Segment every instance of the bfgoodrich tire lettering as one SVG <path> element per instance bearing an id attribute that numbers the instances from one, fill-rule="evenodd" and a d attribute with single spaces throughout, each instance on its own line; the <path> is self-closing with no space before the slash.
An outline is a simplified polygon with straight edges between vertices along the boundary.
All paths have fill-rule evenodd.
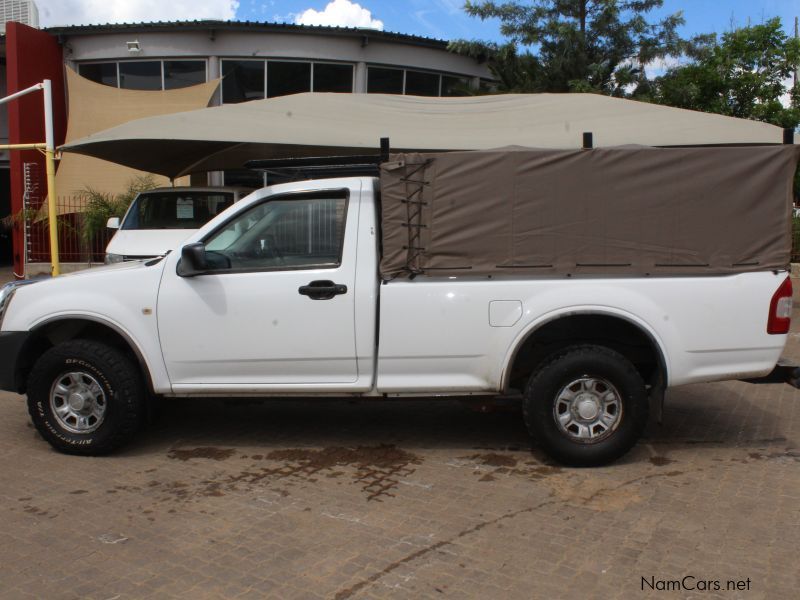
<path id="1" fill-rule="evenodd" d="M 89 340 L 73 340 L 55 346 L 42 355 L 31 371 L 28 387 L 28 411 L 39 433 L 56 449 L 67 454 L 94 455 L 106 454 L 128 442 L 137 431 L 142 420 L 145 395 L 140 373 L 131 360 L 118 350 L 102 343 Z M 94 415 L 83 421 L 79 420 L 84 415 Z M 92 411 L 91 402 L 97 403 Z M 65 386 L 73 393 L 66 393 Z M 71 408 L 66 405 L 71 399 Z M 56 410 L 62 410 L 60 417 Z"/>
<path id="2" fill-rule="evenodd" d="M 528 430 L 547 453 L 560 462 L 572 466 L 598 466 L 612 462 L 628 452 L 639 439 L 646 424 L 648 415 L 648 399 L 644 382 L 635 367 L 621 354 L 603 346 L 586 345 L 570 347 L 553 357 L 530 377 L 523 404 L 525 420 Z"/>

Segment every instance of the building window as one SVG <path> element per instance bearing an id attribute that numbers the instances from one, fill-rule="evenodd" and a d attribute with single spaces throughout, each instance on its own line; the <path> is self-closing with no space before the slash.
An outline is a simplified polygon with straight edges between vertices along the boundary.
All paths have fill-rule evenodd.
<path id="1" fill-rule="evenodd" d="M 182 88 L 206 82 L 206 65 L 205 61 L 199 60 L 177 60 L 175 61 L 164 61 L 164 89 L 168 90 Z"/>
<path id="2" fill-rule="evenodd" d="M 78 73 L 82 76 L 95 82 L 114 87 L 139 90 L 167 90 L 180 88 L 206 82 L 206 60 L 150 60 L 148 61 L 130 61 L 91 63 L 83 63 L 78 65 Z"/>
<path id="3" fill-rule="evenodd" d="M 402 94 L 424 96 L 463 96 L 469 94 L 469 78 L 461 76 L 450 75 L 406 69 L 369 66 L 368 70 L 367 93 Z"/>
<path id="4" fill-rule="evenodd" d="M 469 94 L 469 79 L 465 77 L 457 77 L 442 75 L 441 94 L 444 97 L 464 96 Z"/>
<path id="5" fill-rule="evenodd" d="M 117 74 L 117 62 L 107 62 L 103 63 L 79 64 L 79 74 L 88 79 L 97 83 L 114 87 L 118 87 Z"/>
<path id="6" fill-rule="evenodd" d="M 407 70 L 405 84 L 405 95 L 430 96 L 439 96 L 440 75 L 436 74 Z"/>
<path id="7" fill-rule="evenodd" d="M 127 61 L 119 63 L 119 87 L 124 89 L 143 90 L 162 90 L 162 66 L 161 61 Z"/>
<path id="8" fill-rule="evenodd" d="M 403 94 L 404 86 L 404 71 L 401 69 L 397 69 L 374 67 L 368 67 L 367 93 L 374 93 L 397 94 Z"/>
<path id="9" fill-rule="evenodd" d="M 223 103 L 235 103 L 264 98 L 264 91 L 265 77 L 263 60 L 222 60 L 222 73 L 223 77 L 222 94 Z"/>
<path id="10" fill-rule="evenodd" d="M 311 91 L 311 64 L 306 62 L 287 62 L 269 61 L 267 65 L 267 97 L 275 97 Z"/>
<path id="11" fill-rule="evenodd" d="M 353 93 L 353 66 L 348 64 L 314 63 L 313 72 L 313 92 L 328 92 Z"/>

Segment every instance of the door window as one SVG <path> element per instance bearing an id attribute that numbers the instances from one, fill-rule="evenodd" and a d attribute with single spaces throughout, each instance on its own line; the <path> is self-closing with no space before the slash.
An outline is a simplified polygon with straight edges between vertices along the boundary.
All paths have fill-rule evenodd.
<path id="1" fill-rule="evenodd" d="M 347 202 L 345 197 L 327 197 L 279 198 L 256 205 L 238 215 L 221 229 L 214 232 L 204 241 L 211 269 L 238 271 L 269 269 L 284 270 L 293 269 L 337 267 L 341 262 Z"/>

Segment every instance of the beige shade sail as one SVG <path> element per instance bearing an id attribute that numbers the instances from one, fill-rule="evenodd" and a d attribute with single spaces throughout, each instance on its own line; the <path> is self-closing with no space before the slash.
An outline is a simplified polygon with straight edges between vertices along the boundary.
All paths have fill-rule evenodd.
<path id="1" fill-rule="evenodd" d="M 69 102 L 69 117 L 66 138 L 67 143 L 89 136 L 97 132 L 137 119 L 207 107 L 219 84 L 219 80 L 179 89 L 166 91 L 145 91 L 121 89 L 99 84 L 80 76 L 67 67 L 66 74 Z M 91 188 L 101 192 L 114 193 L 123 191 L 128 181 L 143 172 L 123 163 L 114 164 L 99 157 L 69 153 L 62 154 L 56 177 L 56 188 L 59 199 L 58 210 L 60 214 L 74 212 L 80 203 L 76 196 L 79 190 Z M 168 185 L 168 180 L 159 176 L 155 182 L 160 185 Z"/>
<path id="2" fill-rule="evenodd" d="M 547 276 L 598 275 L 643 276 L 726 274 L 787 268 L 790 258 L 793 179 L 800 149 L 797 145 L 661 148 L 630 146 L 589 150 L 505 149 L 493 151 L 397 154 L 381 167 L 382 243 L 381 275 L 386 279 L 413 274 L 460 276 Z"/>
<path id="3" fill-rule="evenodd" d="M 61 150 L 98 158 L 171 177 L 202 171 L 241 167 L 247 159 L 377 151 L 380 137 L 389 137 L 393 149 L 426 151 L 490 149 L 512 145 L 543 148 L 580 148 L 583 132 L 593 132 L 596 148 L 630 144 L 665 146 L 781 143 L 782 129 L 765 123 L 591 94 L 555 94 L 499 95 L 458 98 L 428 98 L 398 95 L 305 93 L 296 95 L 209 108 L 136 120 L 68 142 Z"/>

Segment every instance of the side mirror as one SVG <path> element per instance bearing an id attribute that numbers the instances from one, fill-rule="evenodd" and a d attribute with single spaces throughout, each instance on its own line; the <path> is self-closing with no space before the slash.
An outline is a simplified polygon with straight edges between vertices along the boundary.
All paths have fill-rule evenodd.
<path id="1" fill-rule="evenodd" d="M 107 222 L 106 227 L 110 229 L 119 229 L 120 225 L 120 218 L 118 217 L 110 217 Z"/>
<path id="2" fill-rule="evenodd" d="M 204 273 L 208 270 L 208 263 L 204 244 L 200 242 L 196 242 L 182 246 L 181 253 L 181 259 L 178 264 L 177 269 L 177 274 L 182 277 L 192 277 Z"/>

